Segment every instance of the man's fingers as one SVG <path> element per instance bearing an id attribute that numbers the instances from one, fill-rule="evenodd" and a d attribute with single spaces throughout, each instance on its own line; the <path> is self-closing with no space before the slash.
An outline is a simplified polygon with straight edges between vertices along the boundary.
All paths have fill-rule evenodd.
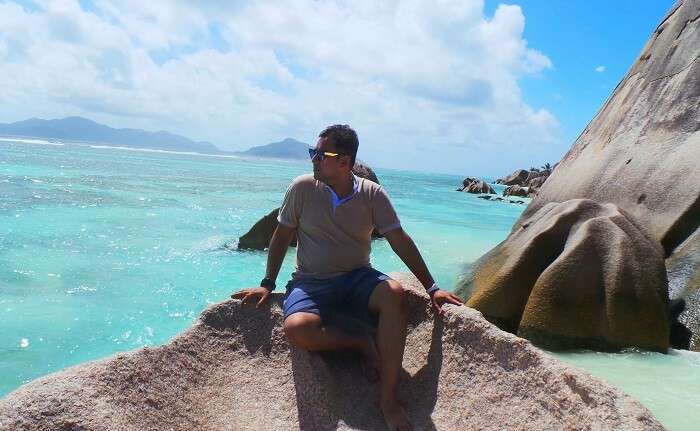
<path id="1" fill-rule="evenodd" d="M 270 295 L 266 294 L 263 294 L 258 302 L 257 301 L 256 308 L 258 308 L 263 304 L 266 302 L 267 298 Z"/>
<path id="2" fill-rule="evenodd" d="M 433 299 L 431 300 L 434 312 L 440 316 L 444 315 L 444 311 L 435 299 Z"/>
<path id="3" fill-rule="evenodd" d="M 248 292 L 246 291 L 248 290 L 242 290 L 231 295 L 231 298 L 236 299 L 240 299 L 246 296 Z"/>
<path id="4" fill-rule="evenodd" d="M 463 303 L 459 298 L 454 295 L 450 295 L 449 299 L 452 304 L 459 305 L 463 305 Z"/>

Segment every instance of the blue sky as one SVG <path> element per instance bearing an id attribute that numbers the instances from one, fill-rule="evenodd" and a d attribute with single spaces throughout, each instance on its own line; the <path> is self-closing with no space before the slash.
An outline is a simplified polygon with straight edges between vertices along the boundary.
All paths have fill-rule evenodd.
<path id="1" fill-rule="evenodd" d="M 360 157 L 374 166 L 498 177 L 519 168 L 557 162 L 618 83 L 672 3 L 656 1 L 556 1 L 530 0 L 508 3 L 476 0 L 346 1 L 281 0 L 272 2 L 60 0 L 0 1 L 0 122 L 12 122 L 30 117 L 51 118 L 81 115 L 112 126 L 172 131 L 197 140 L 209 140 L 224 149 L 237 150 L 290 137 L 312 143 L 323 126 L 339 122 L 352 124 L 361 136 Z"/>
<path id="2" fill-rule="evenodd" d="M 552 60 L 553 68 L 536 77 L 525 77 L 521 82 L 525 100 L 534 106 L 546 106 L 560 122 L 563 128 L 563 137 L 568 144 L 572 143 L 606 100 L 634 62 L 651 34 L 673 4 L 673 1 L 647 0 L 618 0 L 614 2 L 598 0 L 578 1 L 564 1 L 525 0 L 518 2 L 526 18 L 524 36 L 530 45 L 542 51 Z M 495 9 L 499 2 L 489 1 L 485 4 L 487 12 Z M 605 67 L 601 73 L 594 70 L 599 66 Z"/>

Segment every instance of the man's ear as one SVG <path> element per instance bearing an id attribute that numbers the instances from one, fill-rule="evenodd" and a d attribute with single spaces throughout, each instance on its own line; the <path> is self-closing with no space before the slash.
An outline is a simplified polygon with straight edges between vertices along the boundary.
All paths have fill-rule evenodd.
<path id="1" fill-rule="evenodd" d="M 341 156 L 342 160 L 340 160 L 352 170 L 352 165 L 351 156 L 347 155 L 345 155 Z"/>

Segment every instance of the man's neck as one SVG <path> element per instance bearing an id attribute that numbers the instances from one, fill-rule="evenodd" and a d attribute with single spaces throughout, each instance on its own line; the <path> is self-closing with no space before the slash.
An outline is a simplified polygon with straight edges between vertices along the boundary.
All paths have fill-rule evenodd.
<path id="1" fill-rule="evenodd" d="M 334 181 L 330 181 L 327 183 L 333 190 L 338 198 L 342 199 L 352 194 L 354 189 L 354 179 L 351 173 L 348 176 Z"/>

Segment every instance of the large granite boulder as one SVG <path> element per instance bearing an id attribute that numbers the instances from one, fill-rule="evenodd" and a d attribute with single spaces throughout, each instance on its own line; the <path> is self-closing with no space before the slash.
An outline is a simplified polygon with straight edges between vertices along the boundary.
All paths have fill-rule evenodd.
<path id="1" fill-rule="evenodd" d="M 548 203 L 583 197 L 601 202 L 613 202 L 625 210 L 663 244 L 667 256 L 700 226 L 700 170 L 697 163 L 700 158 L 700 73 L 700 31 L 697 17 L 700 0 L 687 0 L 676 5 L 655 31 L 636 62 L 608 100 L 561 161 L 522 218 L 526 218 Z M 605 183 L 612 187 L 599 187 Z"/>
<path id="2" fill-rule="evenodd" d="M 530 173 L 526 170 L 522 169 L 518 169 L 510 175 L 505 177 L 501 180 L 500 184 L 509 185 L 524 185 Z"/>
<path id="3" fill-rule="evenodd" d="M 462 182 L 462 189 L 459 190 L 462 191 L 471 185 L 472 183 L 480 181 L 478 178 L 468 177 L 466 177 Z"/>
<path id="4" fill-rule="evenodd" d="M 141 349 L 73 367 L 28 383 L 0 400 L 0 431 L 33 430 L 289 430 L 386 430 L 377 405 L 378 386 L 363 379 L 356 356 L 346 353 L 316 355 L 289 346 L 282 332 L 281 294 L 274 294 L 271 304 L 258 310 L 235 299 L 214 305 L 204 311 L 195 325 L 162 347 Z M 416 429 L 462 430 L 545 429 L 587 430 L 591 429 L 658 430 L 664 429 L 644 407 L 614 387 L 543 353 L 524 340 L 499 330 L 471 308 L 447 306 L 444 318 L 435 318 L 417 281 L 408 275 L 394 274 L 409 290 L 407 295 L 410 321 L 399 394 Z"/>
<path id="5" fill-rule="evenodd" d="M 279 213 L 279 208 L 276 208 L 256 222 L 251 229 L 239 238 L 237 246 L 238 250 L 263 250 L 267 248 L 274 232 L 278 224 L 277 217 Z M 356 161 L 353 167 L 353 172 L 356 176 L 367 179 L 379 184 L 377 177 L 372 169 L 360 161 Z M 376 229 L 372 234 L 372 238 L 382 238 Z M 296 247 L 296 236 L 289 246 Z"/>
<path id="6" fill-rule="evenodd" d="M 489 184 L 482 180 L 477 178 L 467 177 L 462 181 L 462 187 L 457 189 L 457 191 L 461 191 L 466 193 L 481 194 L 495 194 L 495 192 Z"/>
<path id="7" fill-rule="evenodd" d="M 661 244 L 670 270 L 668 276 L 673 294 L 683 295 L 689 307 L 680 319 L 696 332 L 700 331 L 699 309 L 700 271 L 700 237 L 697 233 L 700 223 L 700 123 L 700 22 L 700 0 L 686 0 L 676 3 L 654 32 L 631 69 L 539 190 L 538 194 L 514 226 L 513 232 L 517 232 L 548 204 L 583 198 L 602 203 L 611 203 L 623 210 L 628 219 Z M 696 335 L 694 349 L 700 349 L 700 344 Z M 517 279 L 519 274 L 510 274 Z"/>
<path id="8" fill-rule="evenodd" d="M 540 185 L 548 178 L 552 171 L 553 167 L 547 164 L 542 169 L 532 168 L 529 170 L 519 169 L 507 176 L 496 181 L 497 184 L 502 184 L 511 186 L 516 185 L 526 187 L 538 180 Z"/>
<path id="9" fill-rule="evenodd" d="M 663 252 L 659 243 L 648 236 L 614 205 L 581 199 L 546 205 L 520 225 L 507 239 L 476 263 L 471 278 L 458 288 L 458 293 L 469 298 L 468 305 L 481 311 L 485 317 L 503 329 L 515 333 L 549 349 L 587 348 L 599 350 L 616 350 L 631 346 L 665 352 L 669 345 L 668 297 Z"/>
<path id="10" fill-rule="evenodd" d="M 478 180 L 473 182 L 466 187 L 462 190 L 467 193 L 480 194 L 495 194 L 495 192 L 491 186 L 482 180 Z"/>
<path id="11" fill-rule="evenodd" d="M 527 197 L 529 193 L 529 189 L 526 187 L 522 187 L 518 185 L 511 185 L 513 186 L 508 186 L 503 192 L 503 196 L 512 196 Z"/>

